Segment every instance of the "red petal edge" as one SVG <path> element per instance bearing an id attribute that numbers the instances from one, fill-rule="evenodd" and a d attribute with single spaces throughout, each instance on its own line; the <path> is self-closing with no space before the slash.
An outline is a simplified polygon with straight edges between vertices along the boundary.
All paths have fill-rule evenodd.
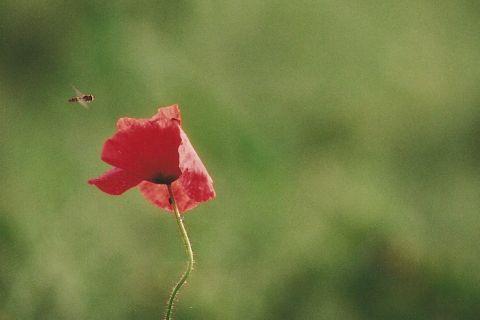
<path id="1" fill-rule="evenodd" d="M 126 130 L 135 125 L 141 125 L 144 123 L 150 121 L 147 119 L 138 119 L 126 117 L 123 117 L 118 120 L 116 124 L 117 130 Z"/>
<path id="2" fill-rule="evenodd" d="M 180 125 L 181 123 L 181 116 L 179 108 L 177 104 L 166 107 L 162 107 L 158 109 L 157 114 L 153 116 L 150 120 L 155 121 L 176 120 Z"/>
<path id="3" fill-rule="evenodd" d="M 88 183 L 97 186 L 101 190 L 106 193 L 113 195 L 119 195 L 123 193 L 129 189 L 134 187 L 140 183 L 143 179 L 133 175 L 124 170 L 117 168 L 113 168 L 105 173 L 100 177 L 88 180 Z"/>

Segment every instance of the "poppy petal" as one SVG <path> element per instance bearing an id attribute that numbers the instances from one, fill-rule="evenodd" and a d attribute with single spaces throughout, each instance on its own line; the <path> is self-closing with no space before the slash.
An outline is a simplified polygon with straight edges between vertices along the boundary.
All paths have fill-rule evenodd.
<path id="1" fill-rule="evenodd" d="M 180 157 L 180 167 L 182 171 L 180 178 L 172 183 L 172 190 L 179 209 L 181 213 L 194 208 L 200 203 L 215 198 L 215 192 L 213 186 L 213 182 L 202 162 L 193 148 L 186 134 L 180 128 L 180 134 L 182 138 L 182 143 L 179 149 Z M 140 190 L 147 199 L 155 205 L 172 212 L 172 208 L 169 202 L 169 195 L 166 185 L 160 185 L 144 181 L 139 186 Z"/>
<path id="2" fill-rule="evenodd" d="M 179 178 L 183 186 L 183 188 L 190 198 L 198 202 L 206 201 L 215 197 L 215 192 L 213 186 L 213 182 L 206 169 L 193 147 L 184 131 L 180 127 L 180 134 L 182 141 L 179 149 L 180 157 L 180 168 L 182 172 L 182 176 Z M 181 123 L 181 114 L 177 104 L 167 107 L 159 108 L 157 114 L 151 118 L 151 120 L 158 121 L 167 121 L 172 119 L 177 120 Z"/>
<path id="3" fill-rule="evenodd" d="M 180 167 L 182 174 L 178 181 L 182 186 L 186 194 L 193 200 L 197 202 L 203 202 L 212 199 L 216 196 L 213 186 L 213 181 L 204 165 L 193 147 L 184 131 L 180 127 L 180 134 L 182 141 L 179 149 L 180 159 Z"/>
<path id="4" fill-rule="evenodd" d="M 133 118 L 123 117 L 118 120 L 116 126 L 118 131 L 119 130 L 125 130 L 134 125 L 141 125 L 150 120 L 144 119 L 137 119 Z"/>
<path id="5" fill-rule="evenodd" d="M 172 121 L 154 121 L 123 118 L 117 124 L 119 130 L 109 139 L 105 142 L 102 153 L 102 160 L 116 167 L 126 170 L 135 175 L 144 179 L 160 183 L 170 183 L 175 180 L 181 175 L 181 171 L 179 167 L 179 154 L 178 149 L 181 141 L 178 124 Z"/>
<path id="6" fill-rule="evenodd" d="M 143 179 L 133 175 L 124 170 L 117 168 L 113 168 L 105 173 L 100 177 L 88 180 L 88 183 L 97 186 L 101 190 L 109 194 L 114 195 L 119 195 L 123 193 L 129 189 L 134 187 L 138 185 Z"/>
<path id="7" fill-rule="evenodd" d="M 139 186 L 140 191 L 141 191 L 145 198 L 155 205 L 168 211 L 173 211 L 173 209 L 169 202 L 169 195 L 168 190 L 166 185 L 159 184 L 155 184 L 147 181 L 143 181 Z M 199 203 L 190 198 L 185 191 L 182 184 L 177 180 L 172 183 L 172 191 L 174 195 L 176 202 L 180 212 L 183 213 L 188 210 L 195 208 Z"/>
<path id="8" fill-rule="evenodd" d="M 152 117 L 151 120 L 154 121 L 176 120 L 180 125 L 181 123 L 181 116 L 179 108 L 177 104 L 166 107 L 162 107 L 158 109 L 157 114 Z"/>

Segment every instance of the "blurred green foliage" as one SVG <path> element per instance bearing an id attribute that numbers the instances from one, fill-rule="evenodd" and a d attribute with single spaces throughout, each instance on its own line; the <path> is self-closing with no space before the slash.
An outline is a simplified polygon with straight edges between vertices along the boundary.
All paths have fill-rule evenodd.
<path id="1" fill-rule="evenodd" d="M 109 167 L 99 160 L 103 141 L 114 132 L 115 120 L 121 116 L 150 117 L 159 105 L 181 104 L 186 130 L 214 179 L 218 198 L 195 209 L 185 217 L 198 262 L 188 286 L 182 290 L 176 313 L 178 319 L 476 319 L 480 311 L 480 166 L 480 6 L 478 1 L 145 1 L 111 1 L 2 0 L 0 4 L 0 240 L 0 319 L 159 319 L 170 290 L 186 261 L 174 219 L 145 201 L 136 189 L 120 197 L 108 196 L 85 183 Z M 70 84 L 98 97 L 89 111 L 65 103 L 73 93 Z"/>

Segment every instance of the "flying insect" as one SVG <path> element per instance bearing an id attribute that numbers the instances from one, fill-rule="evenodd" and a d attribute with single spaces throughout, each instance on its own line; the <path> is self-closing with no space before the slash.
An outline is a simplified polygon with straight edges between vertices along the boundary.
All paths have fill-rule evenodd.
<path id="1" fill-rule="evenodd" d="M 73 103 L 77 103 L 84 107 L 85 109 L 89 109 L 89 105 L 88 104 L 95 100 L 95 96 L 91 94 L 85 94 L 80 91 L 74 86 L 71 87 L 74 89 L 76 96 L 73 97 L 68 100 L 68 102 Z"/>

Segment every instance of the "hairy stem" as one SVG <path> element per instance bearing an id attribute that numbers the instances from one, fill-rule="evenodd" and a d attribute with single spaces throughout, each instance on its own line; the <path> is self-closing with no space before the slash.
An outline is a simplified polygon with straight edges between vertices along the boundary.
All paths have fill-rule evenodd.
<path id="1" fill-rule="evenodd" d="M 173 311 L 173 307 L 175 300 L 177 294 L 186 281 L 188 277 L 193 269 L 194 260 L 193 253 L 190 241 L 181 216 L 179 211 L 173 194 L 172 189 L 170 183 L 167 186 L 169 192 L 170 202 L 174 210 L 175 218 L 184 244 L 185 252 L 188 257 L 187 269 L 173 289 L 168 301 L 166 313 L 165 320 L 169 320 L 172 319 Z"/>

